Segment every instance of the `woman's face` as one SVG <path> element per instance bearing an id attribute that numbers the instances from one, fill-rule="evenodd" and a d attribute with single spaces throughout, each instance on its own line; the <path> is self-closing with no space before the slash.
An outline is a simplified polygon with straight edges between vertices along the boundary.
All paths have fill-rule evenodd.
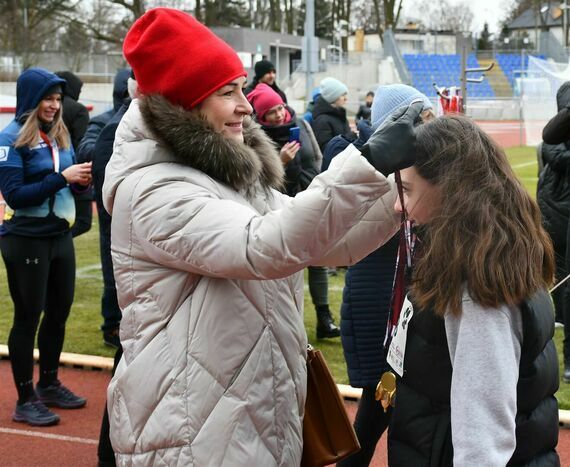
<path id="1" fill-rule="evenodd" d="M 215 131 L 221 133 L 226 137 L 240 142 L 244 142 L 243 135 L 243 123 L 244 117 L 252 113 L 252 108 L 243 93 L 242 89 L 245 82 L 245 77 L 240 77 L 227 84 L 210 95 L 197 107 L 193 111 L 204 117 L 213 127 Z"/>
<path id="2" fill-rule="evenodd" d="M 345 93 L 336 100 L 333 104 L 338 107 L 344 107 L 346 104 L 348 100 L 348 96 L 347 93 Z"/>
<path id="3" fill-rule="evenodd" d="M 276 72 L 273 70 L 263 75 L 259 80 L 260 83 L 264 83 L 270 86 L 273 85 L 276 79 Z"/>
<path id="4" fill-rule="evenodd" d="M 278 104 L 267 111 L 262 119 L 271 125 L 280 125 L 284 123 L 286 114 L 285 110 L 285 106 L 282 104 Z"/>
<path id="5" fill-rule="evenodd" d="M 413 166 L 400 171 L 403 190 L 403 195 L 405 207 L 408 213 L 408 218 L 419 225 L 429 223 L 439 209 L 441 204 L 440 192 L 439 188 L 420 176 L 415 167 Z M 397 212 L 402 213 L 402 208 L 399 197 L 397 197 L 394 208 Z"/>
<path id="6" fill-rule="evenodd" d="M 53 123 L 55 116 L 61 107 L 61 94 L 56 93 L 45 96 L 40 102 L 38 108 L 38 118 L 41 122 L 46 123 Z"/>

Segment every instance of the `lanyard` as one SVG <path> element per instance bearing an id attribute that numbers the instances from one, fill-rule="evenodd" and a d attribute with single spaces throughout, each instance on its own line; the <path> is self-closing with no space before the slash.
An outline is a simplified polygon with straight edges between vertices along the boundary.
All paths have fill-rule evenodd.
<path id="1" fill-rule="evenodd" d="M 41 138 L 44 142 L 50 149 L 55 172 L 59 172 L 60 166 L 60 162 L 59 151 L 56 143 L 52 143 L 46 133 L 40 130 L 40 134 Z"/>
<path id="2" fill-rule="evenodd" d="M 404 203 L 403 189 L 399 170 L 395 172 L 395 176 L 398 192 L 398 194 L 402 209 L 401 224 L 398 250 L 390 307 L 390 316 L 387 322 L 387 330 L 384 342 L 384 346 L 388 347 L 391 341 L 394 332 L 398 324 L 400 314 L 405 298 L 407 290 L 407 276 L 411 270 L 413 249 L 415 245 L 415 236 L 412 232 L 411 226 Z"/>
<path id="3" fill-rule="evenodd" d="M 406 208 L 404 203 L 403 188 L 402 182 L 401 180 L 400 171 L 395 171 L 395 177 L 398 193 L 399 198 L 402 209 L 402 215 L 401 220 L 403 228 L 401 235 L 405 236 L 404 237 L 405 243 L 406 263 L 408 268 L 411 268 L 412 257 L 413 251 L 415 245 L 416 237 L 412 232 L 412 228 L 411 221 L 408 220 L 408 216 Z"/>

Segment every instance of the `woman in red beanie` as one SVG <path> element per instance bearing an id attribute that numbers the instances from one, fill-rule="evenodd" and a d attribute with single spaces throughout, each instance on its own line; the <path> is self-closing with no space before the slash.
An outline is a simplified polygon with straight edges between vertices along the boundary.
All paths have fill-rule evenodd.
<path id="1" fill-rule="evenodd" d="M 238 56 L 229 46 L 192 17 L 176 10 L 160 8 L 149 11 L 135 22 L 125 38 L 124 53 L 137 78 L 141 97 L 134 100 L 117 129 L 113 156 L 107 165 L 103 194 L 104 205 L 112 216 L 112 252 L 118 296 L 123 315 L 120 332 L 124 354 L 107 391 L 112 443 L 118 465 L 232 465 L 294 466 L 300 463 L 302 452 L 302 422 L 306 393 L 306 336 L 303 323 L 303 269 L 310 264 L 355 263 L 393 235 L 399 222 L 392 208 L 396 196 L 391 183 L 352 147 L 335 158 L 327 172 L 317 176 L 306 190 L 292 198 L 280 192 L 283 180 L 283 167 L 273 143 L 250 116 L 252 109 L 242 91 L 246 75 Z M 389 164 L 411 165 L 409 137 L 398 137 L 400 159 L 385 145 Z M 419 110 L 411 107 L 405 116 L 386 131 L 407 131 Z"/>

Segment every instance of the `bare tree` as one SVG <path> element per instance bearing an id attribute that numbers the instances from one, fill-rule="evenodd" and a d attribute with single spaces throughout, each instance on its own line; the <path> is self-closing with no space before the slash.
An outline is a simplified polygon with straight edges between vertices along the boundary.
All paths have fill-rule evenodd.
<path id="1" fill-rule="evenodd" d="M 0 22 L 5 25 L 0 34 L 0 47 L 5 51 L 9 51 L 20 57 L 24 68 L 31 66 L 36 60 L 37 53 L 48 48 L 54 48 L 57 31 L 66 24 L 66 12 L 73 12 L 78 4 L 78 0 L 0 0 Z"/>
<path id="2" fill-rule="evenodd" d="M 65 57 L 67 64 L 67 69 L 74 71 L 79 70 L 85 61 L 91 49 L 91 39 L 89 36 L 82 23 L 72 19 L 66 26 L 60 35 L 60 50 L 65 53 Z"/>
<path id="3" fill-rule="evenodd" d="M 377 27 L 378 34 L 383 42 L 383 33 L 389 28 L 394 28 L 397 26 L 401 13 L 403 4 L 403 0 L 373 0 L 374 7 L 374 11 Z"/>
<path id="4" fill-rule="evenodd" d="M 374 3 L 367 0 L 352 0 L 351 15 L 350 19 L 351 27 L 355 29 L 376 29 L 376 21 L 374 11 Z"/>
<path id="5" fill-rule="evenodd" d="M 452 3 L 448 0 L 441 0 L 437 3 L 430 0 L 423 0 L 416 3 L 419 18 L 413 18 L 413 20 L 422 24 L 428 29 L 442 31 L 462 32 L 470 30 L 473 21 L 474 15 L 468 0 L 464 0 L 459 3 Z"/>

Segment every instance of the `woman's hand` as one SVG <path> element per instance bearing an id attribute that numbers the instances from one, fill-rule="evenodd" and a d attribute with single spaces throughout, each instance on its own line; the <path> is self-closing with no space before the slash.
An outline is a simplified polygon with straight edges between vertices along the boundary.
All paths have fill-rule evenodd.
<path id="1" fill-rule="evenodd" d="M 92 162 L 85 162 L 87 163 L 76 164 L 72 165 L 67 168 L 61 173 L 69 184 L 89 185 L 92 180 L 91 170 Z"/>
<path id="2" fill-rule="evenodd" d="M 300 143 L 296 141 L 292 141 L 287 143 L 282 147 L 280 152 L 280 156 L 283 166 L 286 166 L 290 161 L 294 159 L 295 156 L 301 147 Z"/>
<path id="3" fill-rule="evenodd" d="M 422 100 L 416 99 L 405 108 L 396 111 L 372 134 L 361 150 L 362 155 L 380 172 L 386 176 L 398 170 L 412 166 L 416 159 L 416 141 L 414 127 L 419 120 L 424 104 Z"/>

